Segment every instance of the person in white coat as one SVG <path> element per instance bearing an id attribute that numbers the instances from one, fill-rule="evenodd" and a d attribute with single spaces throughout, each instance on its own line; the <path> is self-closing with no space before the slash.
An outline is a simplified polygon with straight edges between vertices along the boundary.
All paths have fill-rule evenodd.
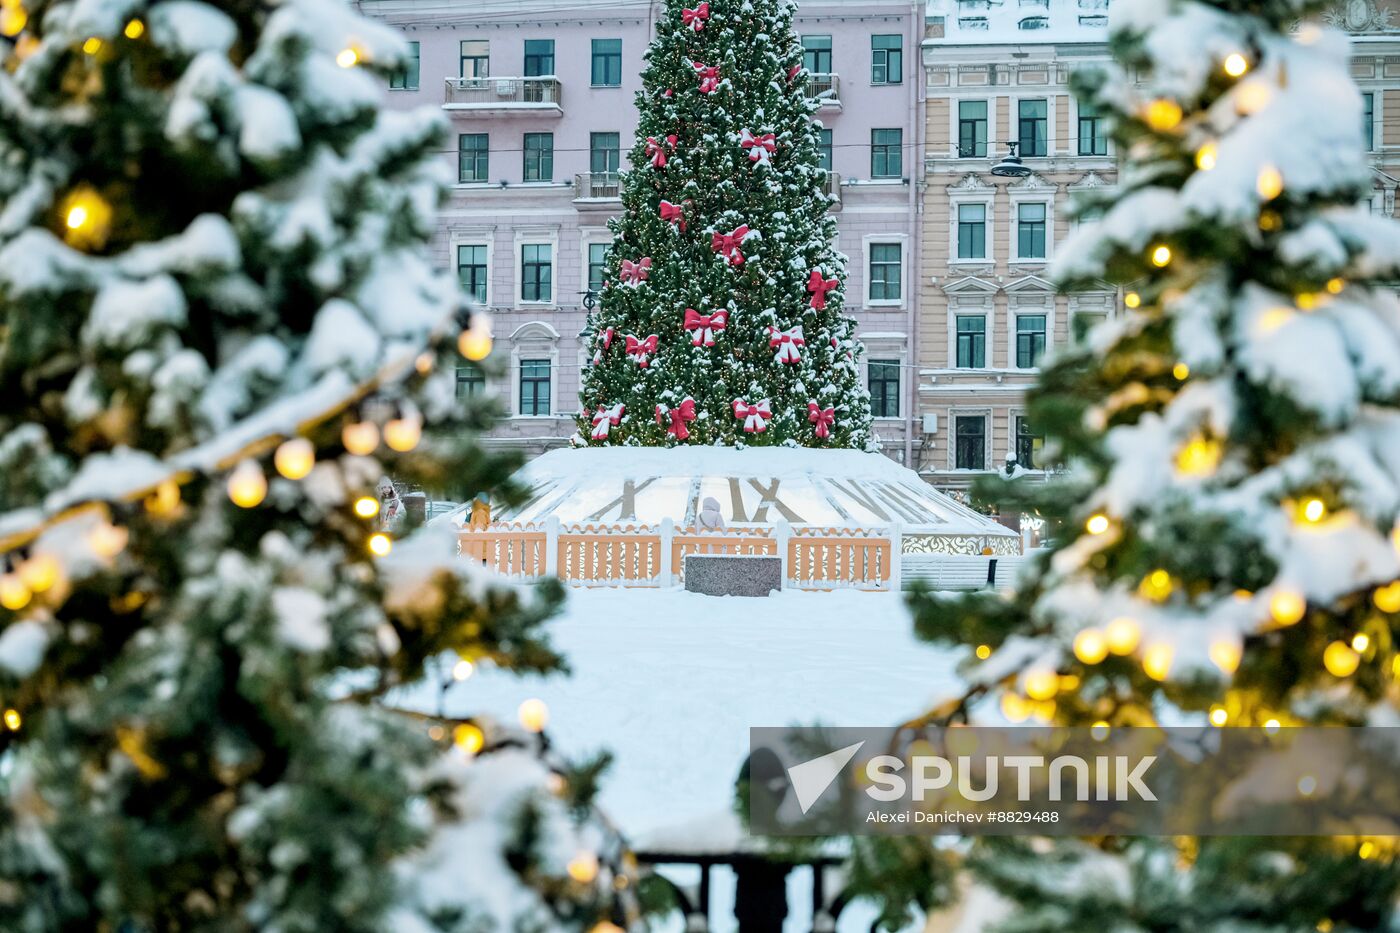
<path id="1" fill-rule="evenodd" d="M 698 528 L 703 531 L 725 531 L 725 523 L 720 511 L 719 502 L 713 497 L 707 497 L 702 504 L 702 509 L 698 518 Z"/>

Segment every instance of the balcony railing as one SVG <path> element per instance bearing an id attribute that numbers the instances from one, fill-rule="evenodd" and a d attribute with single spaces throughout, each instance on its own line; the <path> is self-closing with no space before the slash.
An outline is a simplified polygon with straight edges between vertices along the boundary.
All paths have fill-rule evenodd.
<path id="1" fill-rule="evenodd" d="M 619 172 L 603 172 L 601 173 L 585 173 L 575 175 L 575 200 L 620 200 L 621 181 Z"/>
<path id="2" fill-rule="evenodd" d="M 833 171 L 828 170 L 822 186 L 823 193 L 832 197 L 831 210 L 839 210 L 841 203 L 841 178 L 839 174 Z"/>
<path id="3" fill-rule="evenodd" d="M 839 85 L 840 81 L 838 73 L 808 73 L 807 90 L 809 96 L 818 99 L 824 107 L 830 107 L 841 108 Z"/>
<path id="4" fill-rule="evenodd" d="M 480 111 L 522 111 L 532 113 L 546 111 L 561 112 L 562 87 L 558 77 L 508 77 L 470 77 L 445 79 L 444 109 Z"/>

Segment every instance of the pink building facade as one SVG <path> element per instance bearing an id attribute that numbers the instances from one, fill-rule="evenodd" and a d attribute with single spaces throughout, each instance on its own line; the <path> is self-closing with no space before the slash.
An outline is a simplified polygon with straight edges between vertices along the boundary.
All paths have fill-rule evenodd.
<path id="1" fill-rule="evenodd" d="M 580 337 L 609 236 L 606 221 L 620 209 L 617 175 L 632 145 L 643 57 L 665 5 L 659 0 L 361 0 L 360 9 L 402 30 L 416 52 L 417 61 L 385 91 L 390 107 L 441 106 L 451 122 L 452 138 L 443 156 L 456 181 L 434 242 L 438 255 L 493 317 L 496 344 L 485 371 L 465 366 L 459 374 L 459 391 L 494 393 L 508 413 L 492 440 L 534 454 L 565 444 L 573 433 L 580 373 L 588 362 Z M 908 462 L 915 415 L 920 186 L 923 148 L 922 3 L 872 0 L 813 0 L 800 3 L 796 24 L 821 108 L 816 116 L 827 132 L 831 191 L 838 193 L 839 249 L 848 256 L 847 306 L 867 347 L 865 369 L 877 417 L 876 432 L 888 456 Z"/>

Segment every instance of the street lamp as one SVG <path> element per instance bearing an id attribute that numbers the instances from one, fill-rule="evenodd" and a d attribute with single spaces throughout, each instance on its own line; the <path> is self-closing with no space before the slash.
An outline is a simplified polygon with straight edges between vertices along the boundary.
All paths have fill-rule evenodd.
<path id="1" fill-rule="evenodd" d="M 1004 177 L 1024 177 L 1031 174 L 1031 170 L 1025 166 L 1017 153 L 1018 142 L 1007 142 L 1008 154 L 991 168 L 991 174 Z"/>

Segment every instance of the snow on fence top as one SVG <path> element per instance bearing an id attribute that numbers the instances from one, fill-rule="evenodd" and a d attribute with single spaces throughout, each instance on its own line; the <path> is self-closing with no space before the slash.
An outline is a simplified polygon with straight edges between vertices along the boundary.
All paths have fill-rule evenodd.
<path id="1" fill-rule="evenodd" d="M 974 44 L 1068 42 L 1106 42 L 1108 35 L 1109 0 L 928 0 L 925 23 L 931 28 L 929 42 L 939 44 Z"/>
<path id="2" fill-rule="evenodd" d="M 670 449 L 623 447 L 555 450 L 535 459 L 515 477 L 529 492 L 523 505 L 494 509 L 495 521 L 540 524 L 553 517 L 564 523 L 628 522 L 654 526 L 668 518 L 683 527 L 693 526 L 706 498 L 715 498 L 727 526 L 772 525 L 783 519 L 793 525 L 816 525 L 832 528 L 862 528 L 899 523 L 904 531 L 956 537 L 969 544 L 963 551 L 976 554 L 989 543 L 1019 552 L 1018 534 L 933 489 L 914 472 L 881 455 L 857 451 L 786 448 L 679 447 Z M 464 511 L 454 517 L 461 522 L 467 517 Z"/>

